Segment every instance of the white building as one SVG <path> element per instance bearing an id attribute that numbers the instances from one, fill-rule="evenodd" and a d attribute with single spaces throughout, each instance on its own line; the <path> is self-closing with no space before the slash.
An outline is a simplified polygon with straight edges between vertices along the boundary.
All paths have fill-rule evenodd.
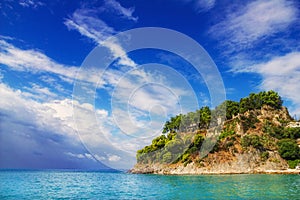
<path id="1" fill-rule="evenodd" d="M 292 128 L 300 127 L 300 122 L 298 121 L 296 122 L 289 122 L 287 126 L 287 127 Z"/>

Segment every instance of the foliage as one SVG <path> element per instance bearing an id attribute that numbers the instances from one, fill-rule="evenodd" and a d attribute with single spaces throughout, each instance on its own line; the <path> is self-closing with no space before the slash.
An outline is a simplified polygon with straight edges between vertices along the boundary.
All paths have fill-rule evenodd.
<path id="1" fill-rule="evenodd" d="M 268 159 L 269 157 L 269 152 L 265 151 L 261 153 L 261 159 L 264 161 Z"/>
<path id="2" fill-rule="evenodd" d="M 222 131 L 219 137 L 220 140 L 224 138 L 228 138 L 227 137 L 235 134 L 235 131 L 233 130 L 226 130 Z"/>
<path id="3" fill-rule="evenodd" d="M 272 90 L 271 90 L 267 92 L 261 92 L 256 94 L 252 93 L 247 97 L 240 100 L 240 111 L 241 113 L 245 113 L 246 111 L 251 110 L 260 109 L 263 105 L 267 105 L 277 109 L 280 109 L 283 103 L 280 96 L 279 96 L 277 92 L 275 92 Z"/>
<path id="4" fill-rule="evenodd" d="M 288 162 L 289 168 L 294 169 L 295 169 L 298 164 L 300 164 L 300 159 L 296 159 L 298 160 L 288 160 Z"/>
<path id="5" fill-rule="evenodd" d="M 220 112 L 225 111 L 226 113 L 226 119 L 228 120 L 233 118 L 233 116 L 236 116 L 239 112 L 239 103 L 234 101 L 228 100 L 225 101 L 216 108 L 217 112 L 218 110 L 219 112 L 218 116 L 219 115 L 223 114 Z"/>
<path id="6" fill-rule="evenodd" d="M 300 127 L 287 127 L 289 128 L 285 128 L 283 134 L 283 138 L 287 138 L 296 139 L 300 138 Z"/>
<path id="7" fill-rule="evenodd" d="M 258 149 L 263 147 L 263 146 L 258 135 L 244 135 L 246 136 L 242 137 L 241 144 L 244 148 L 246 148 L 250 146 L 251 146 Z"/>
<path id="8" fill-rule="evenodd" d="M 255 124 L 260 121 L 258 120 L 256 115 L 252 112 L 251 113 L 250 111 L 249 116 L 241 116 L 242 123 L 244 132 L 245 132 L 251 128 L 256 128 Z"/>
<path id="9" fill-rule="evenodd" d="M 263 105 L 267 105 L 272 107 L 276 109 L 280 109 L 282 105 L 283 102 L 277 92 L 275 92 L 271 90 L 272 91 L 264 92 L 266 91 L 255 94 L 256 93 L 252 93 L 247 97 L 241 99 L 240 102 L 239 112 L 241 113 L 245 113 L 247 111 L 251 110 L 260 109 Z"/>
<path id="10" fill-rule="evenodd" d="M 284 128 L 280 126 L 275 126 L 271 123 L 268 121 L 266 121 L 263 127 L 263 132 L 267 133 L 268 134 L 273 137 L 277 138 L 278 139 L 282 139 L 283 137 L 283 130 Z"/>
<path id="11" fill-rule="evenodd" d="M 256 123 L 258 122 L 256 109 L 261 109 L 265 104 L 275 109 L 280 109 L 282 105 L 281 97 L 274 91 L 267 92 L 261 92 L 256 94 L 252 93 L 247 97 L 243 98 L 238 102 L 227 100 L 215 108 L 211 110 L 208 106 L 202 107 L 194 112 L 191 112 L 174 116 L 165 122 L 162 132 L 163 134 L 153 139 L 151 144 L 137 151 L 137 161 L 140 163 L 151 163 L 160 162 L 164 163 L 177 162 L 181 161 L 185 164 L 191 162 L 192 158 L 196 156 L 202 145 L 204 140 L 204 136 L 208 128 L 218 125 L 218 119 L 223 116 L 225 120 L 229 120 L 219 137 L 211 152 L 219 151 L 222 148 L 228 149 L 233 146 L 236 139 L 235 128 L 237 121 L 241 122 L 245 133 L 250 128 L 255 128 Z M 282 128 L 274 126 L 271 124 L 266 124 L 263 131 L 268 133 L 265 138 L 254 135 L 246 135 L 241 138 L 241 143 L 244 148 L 251 146 L 258 149 L 263 150 L 267 149 L 272 150 L 277 149 L 276 140 L 275 138 L 279 139 L 290 138 L 295 139 L 300 137 L 300 128 Z M 281 148 L 281 155 L 289 159 L 295 158 L 295 152 L 288 149 L 284 142 L 279 142 L 277 146 Z M 261 153 L 262 159 L 268 159 L 268 152 Z M 182 138 L 179 136 L 182 132 L 184 133 Z M 240 114 L 242 115 L 237 118 L 233 118 Z M 220 140 L 227 138 L 224 142 Z M 248 113 L 244 115 L 248 111 Z"/>
<path id="12" fill-rule="evenodd" d="M 195 112 L 190 112 L 184 115 L 185 114 L 176 115 L 175 117 L 171 117 L 171 119 L 165 123 L 164 127 L 163 128 L 163 133 L 172 133 L 180 131 L 183 132 L 191 131 L 203 128 L 208 128 L 209 125 L 211 120 L 211 110 L 206 106 L 201 108 Z"/>
<path id="13" fill-rule="evenodd" d="M 167 121 L 164 126 L 163 131 L 163 133 L 171 132 L 175 132 L 178 131 L 181 123 L 182 117 L 181 113 L 180 115 L 174 116 L 176 117 L 171 117 L 170 121 Z"/>
<path id="14" fill-rule="evenodd" d="M 300 151 L 296 141 L 292 139 L 282 139 L 277 143 L 278 145 L 278 151 L 281 157 L 287 160 L 294 160 L 300 158 Z"/>
<path id="15" fill-rule="evenodd" d="M 269 135 L 278 139 L 282 139 L 286 138 L 295 139 L 300 138 L 300 127 L 287 127 L 285 128 L 281 126 L 277 126 L 273 125 L 269 122 L 266 122 L 263 128 L 263 130 L 264 132 L 269 134 Z"/>
<path id="16" fill-rule="evenodd" d="M 190 155 L 191 154 L 187 152 L 183 154 L 181 160 L 183 162 L 185 162 L 189 160 Z"/>
<path id="17" fill-rule="evenodd" d="M 204 137 L 202 135 L 198 134 L 196 134 L 194 138 L 194 142 L 193 145 L 194 147 L 199 148 L 201 147 L 203 140 L 204 142 Z"/>
<path id="18" fill-rule="evenodd" d="M 226 116 L 227 121 L 240 113 L 242 114 L 249 110 L 260 109 L 264 105 L 268 105 L 274 108 L 279 109 L 282 105 L 282 101 L 280 96 L 275 92 L 271 90 L 267 92 L 261 92 L 256 94 L 252 93 L 247 97 L 243 98 L 238 102 L 227 100 L 212 110 L 207 106 L 203 107 L 198 110 L 194 112 L 190 112 L 186 114 L 180 114 L 170 118 L 170 120 L 166 122 L 163 128 L 163 133 L 172 133 L 180 131 L 183 132 L 194 131 L 198 129 L 208 128 L 210 124 L 213 125 L 217 125 L 217 121 L 218 117 L 222 116 Z M 252 121 L 248 123 L 253 123 Z"/>

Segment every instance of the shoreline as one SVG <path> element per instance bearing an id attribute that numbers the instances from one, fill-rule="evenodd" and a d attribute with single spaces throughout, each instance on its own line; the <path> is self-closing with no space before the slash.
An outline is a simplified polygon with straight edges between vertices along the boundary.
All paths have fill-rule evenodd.
<path id="1" fill-rule="evenodd" d="M 188 173 L 182 172 L 184 173 L 164 172 L 149 172 L 135 171 L 131 169 L 131 170 L 128 171 L 128 173 L 133 174 L 146 174 L 165 175 L 173 175 L 177 176 L 184 175 L 227 175 L 250 174 L 278 174 L 287 175 L 289 174 L 300 175 L 300 170 L 291 169 L 285 170 L 276 170 L 260 171 L 242 172 L 202 172 Z"/>
<path id="2" fill-rule="evenodd" d="M 257 167 L 244 169 L 231 167 L 232 168 L 200 168 L 196 167 L 192 164 L 190 164 L 185 167 L 181 165 L 137 165 L 128 171 L 128 173 L 137 174 L 148 174 L 171 175 L 218 175 L 251 174 L 300 174 L 300 169 L 280 168 L 275 169 L 269 168 L 263 168 Z"/>

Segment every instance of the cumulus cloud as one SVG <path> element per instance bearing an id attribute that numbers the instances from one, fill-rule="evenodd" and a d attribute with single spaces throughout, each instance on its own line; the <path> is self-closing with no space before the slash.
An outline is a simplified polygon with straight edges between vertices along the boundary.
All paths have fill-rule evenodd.
<path id="1" fill-rule="evenodd" d="M 293 114 L 300 116 L 300 97 L 298 91 L 300 91 L 300 52 L 292 52 L 285 55 L 279 56 L 274 57 L 268 61 L 252 65 L 242 68 L 235 68 L 232 72 L 239 73 L 256 73 L 262 76 L 262 81 L 259 87 L 264 90 L 273 90 L 278 91 L 280 95 L 290 100 L 294 103 L 294 107 L 292 109 Z"/>
<path id="2" fill-rule="evenodd" d="M 83 90 L 91 92 L 88 97 L 78 98 L 71 99 L 57 94 L 53 92 L 51 87 L 42 86 L 36 83 L 29 83 L 29 86 L 24 86 L 18 89 L 11 88 L 10 86 L 1 83 L 1 93 L 3 96 L 0 101 L 0 111 L 12 124 L 16 123 L 26 124 L 34 130 L 30 133 L 46 131 L 56 136 L 62 137 L 74 144 L 83 141 L 90 151 L 106 162 L 113 162 L 117 164 L 117 160 L 111 161 L 105 151 L 120 157 L 130 157 L 132 163 L 126 163 L 132 165 L 135 160 L 135 151 L 150 142 L 153 135 L 153 127 L 155 127 L 155 136 L 159 134 L 165 119 L 156 117 L 161 114 L 165 117 L 167 113 L 180 113 L 177 103 L 179 96 L 189 96 L 186 89 L 179 84 L 180 77 L 171 75 L 173 73 L 161 71 L 160 65 L 153 71 L 140 68 L 129 70 L 128 68 L 112 69 L 107 70 L 102 77 L 102 82 L 98 88 L 110 92 L 111 96 L 115 90 L 113 98 L 120 101 L 123 105 L 128 103 L 131 110 L 129 116 L 126 107 L 121 106 L 119 112 L 115 113 L 119 107 L 112 108 L 114 113 L 121 120 L 116 122 L 129 122 L 131 123 L 116 123 L 115 119 L 110 115 L 108 111 L 100 108 L 94 108 L 93 102 L 89 100 L 94 98 L 95 92 L 93 89 L 98 82 L 100 73 L 93 69 L 87 69 L 87 71 L 80 71 L 77 76 Z M 63 81 L 71 82 L 78 67 L 71 67 L 57 63 L 47 56 L 36 50 L 23 50 L 3 41 L 3 50 L 0 54 L 0 62 L 5 65 L 11 70 L 18 71 L 25 71 L 35 75 L 41 73 L 40 80 L 56 87 L 55 83 L 58 76 Z M 128 137 L 127 133 L 144 133 L 142 128 L 145 124 L 147 125 L 151 124 L 151 127 L 148 126 L 148 131 L 151 136 L 146 139 L 141 139 L 137 137 Z M 123 166 L 127 159 L 120 159 L 118 162 L 122 162 Z M 148 87 L 153 83 L 158 86 Z M 122 127 L 128 128 L 123 132 Z M 169 94 L 169 99 L 164 97 Z M 120 154 L 120 150 L 126 153 Z M 131 99 L 130 94 L 134 94 Z M 107 101 L 107 106 L 111 103 Z M 173 105 L 177 106 L 175 110 Z M 35 138 L 34 133 L 32 138 Z M 170 77 L 163 77 L 166 75 Z"/>
<path id="3" fill-rule="evenodd" d="M 249 3 L 243 8 L 240 7 L 238 10 L 227 15 L 224 20 L 223 20 L 211 27 L 209 31 L 210 35 L 218 39 L 222 45 L 231 47 L 231 51 L 235 51 L 241 49 L 252 47 L 256 42 L 261 40 L 267 37 L 282 31 L 289 27 L 292 23 L 296 21 L 298 12 L 296 6 L 290 1 L 282 0 L 268 1 L 258 0 Z"/>
<path id="4" fill-rule="evenodd" d="M 7 145 L 2 144 L 3 141 L 9 141 L 10 146 L 18 145 L 20 140 L 24 140 L 21 147 L 25 149 L 27 144 L 30 148 L 25 151 L 29 154 L 32 154 L 47 142 L 46 146 L 50 147 L 54 145 L 64 145 L 64 147 L 59 147 L 61 151 L 68 149 L 66 156 L 77 158 L 83 158 L 87 160 L 99 159 L 109 166 L 113 166 L 117 168 L 121 166 L 132 167 L 135 161 L 135 152 L 137 148 L 144 144 L 137 139 L 130 145 L 133 140 L 129 140 L 127 136 L 120 133 L 116 136 L 116 127 L 107 110 L 95 108 L 91 103 L 79 103 L 78 101 L 66 98 L 61 100 L 45 100 L 41 101 L 33 98 L 29 95 L 30 91 L 25 92 L 19 89 L 14 89 L 3 83 L 0 83 L 0 94 L 1 92 L 0 106 L 1 130 L 0 128 L 1 145 L 3 148 Z M 91 153 L 73 153 L 73 151 L 77 151 L 82 141 Z M 5 158 L 12 155 L 11 151 Z M 126 152 L 119 152 L 124 149 Z M 20 155 L 21 152 L 15 155 Z M 25 137 L 26 141 L 22 138 Z"/>
<path id="5" fill-rule="evenodd" d="M 0 166 L 3 167 L 39 167 L 77 167 L 78 161 L 66 160 L 66 156 L 61 155 L 62 151 L 79 151 L 89 160 L 92 160 L 92 156 L 87 154 L 81 145 L 81 141 L 76 132 L 76 125 L 84 128 L 86 131 L 92 131 L 86 127 L 98 127 L 90 124 L 94 122 L 85 121 L 80 124 L 75 124 L 73 118 L 73 106 L 78 107 L 82 112 L 84 117 L 84 113 L 89 112 L 94 116 L 94 112 L 91 105 L 75 103 L 75 106 L 71 99 L 56 100 L 42 101 L 33 99 L 28 95 L 29 91 L 25 92 L 21 90 L 12 88 L 3 83 L 0 83 L 0 91 L 1 95 L 0 104 L 0 135 L 1 159 Z M 104 115 L 108 114 L 103 110 L 95 109 L 96 115 Z M 88 160 L 84 162 L 80 166 L 87 164 Z M 77 158 L 81 157 L 78 154 Z"/>
<path id="6" fill-rule="evenodd" d="M 0 113 L 13 123 L 27 124 L 28 126 L 32 127 L 37 131 L 45 130 L 54 134 L 61 135 L 69 140 L 70 143 L 80 143 L 80 137 L 75 133 L 78 129 L 82 132 L 91 137 L 96 136 L 89 133 L 96 133 L 99 128 L 94 119 L 96 115 L 101 118 L 105 118 L 107 115 L 107 111 L 100 109 L 94 109 L 93 105 L 85 103 L 81 104 L 78 102 L 71 99 L 56 100 L 46 101 L 47 102 L 36 101 L 31 98 L 29 98 L 27 93 L 20 90 L 13 89 L 1 82 L 0 87 L 1 96 L 0 103 Z M 73 117 L 73 109 L 75 108 L 81 112 L 76 113 L 78 119 L 75 124 Z M 95 138 L 90 141 L 95 141 L 99 144 L 103 143 L 103 140 L 96 140 Z M 1 130 L 2 133 L 9 130 Z"/>

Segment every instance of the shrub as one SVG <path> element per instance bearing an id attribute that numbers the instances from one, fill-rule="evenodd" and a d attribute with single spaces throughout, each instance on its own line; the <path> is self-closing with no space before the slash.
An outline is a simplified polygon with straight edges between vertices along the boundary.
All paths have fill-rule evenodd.
<path id="1" fill-rule="evenodd" d="M 295 168 L 299 163 L 300 165 L 300 159 L 296 159 L 298 160 L 295 160 L 291 161 L 293 160 L 288 160 L 288 162 L 289 168 L 294 169 L 295 169 Z"/>
<path id="2" fill-rule="evenodd" d="M 256 115 L 252 113 L 250 113 L 248 117 L 244 116 L 241 116 L 243 126 L 244 132 L 245 132 L 251 128 L 256 128 L 255 124 L 260 121 L 258 120 Z"/>
<path id="3" fill-rule="evenodd" d="M 219 137 L 220 140 L 227 137 L 235 134 L 235 131 L 233 130 L 230 130 L 226 131 L 222 131 Z"/>
<path id="4" fill-rule="evenodd" d="M 202 144 L 203 140 L 204 142 L 204 137 L 202 135 L 196 134 L 194 140 L 194 147 L 200 148 Z"/>
<path id="5" fill-rule="evenodd" d="M 292 139 L 282 139 L 277 143 L 278 147 L 278 151 L 282 158 L 286 159 L 287 160 L 294 160 L 300 158 L 300 151 L 296 141 Z"/>
<path id="6" fill-rule="evenodd" d="M 251 146 L 255 148 L 261 148 L 262 146 L 259 136 L 255 135 L 245 135 L 242 139 L 241 143 L 244 148 L 248 148 L 247 147 Z"/>
<path id="7" fill-rule="evenodd" d="M 182 162 L 184 162 L 188 160 L 190 156 L 190 154 L 189 153 L 185 153 L 185 155 L 184 153 L 181 159 Z"/>
<path id="8" fill-rule="evenodd" d="M 287 128 L 285 129 L 283 134 L 284 136 L 284 138 L 288 138 L 295 139 L 300 138 L 300 127 L 295 127 L 291 128 Z"/>
<path id="9" fill-rule="evenodd" d="M 275 126 L 269 123 L 265 123 L 263 130 L 264 132 L 269 134 L 269 135 L 278 139 L 282 139 L 287 138 L 295 139 L 300 138 L 300 128 L 298 127 L 285 128 L 281 127 Z"/>

